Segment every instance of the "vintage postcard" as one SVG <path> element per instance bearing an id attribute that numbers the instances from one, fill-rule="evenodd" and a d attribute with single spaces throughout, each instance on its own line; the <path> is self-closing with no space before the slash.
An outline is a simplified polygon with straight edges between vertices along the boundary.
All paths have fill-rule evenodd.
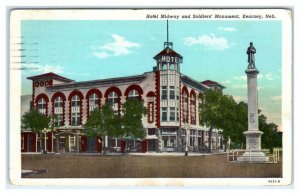
<path id="1" fill-rule="evenodd" d="M 83 186 L 287 186 L 292 184 L 292 109 L 291 105 L 292 81 L 292 11 L 287 9 L 11 9 L 9 23 L 9 99 L 9 178 L 12 185 Z"/>

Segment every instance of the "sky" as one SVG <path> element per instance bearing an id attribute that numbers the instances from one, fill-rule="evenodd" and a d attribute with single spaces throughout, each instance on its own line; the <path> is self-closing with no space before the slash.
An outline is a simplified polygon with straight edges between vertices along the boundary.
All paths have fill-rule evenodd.
<path id="1" fill-rule="evenodd" d="M 167 37 L 166 26 L 166 21 L 162 20 L 127 20 L 120 21 L 86 20 L 67 21 L 61 20 L 25 20 L 21 22 L 22 54 L 22 95 L 32 94 L 32 83 L 27 77 L 50 72 L 78 81 L 83 81 L 141 74 L 150 71 L 155 64 L 154 56 L 162 50 Z M 255 59 L 256 67 L 260 72 L 258 76 L 258 89 L 259 107 L 267 117 L 269 122 L 273 122 L 278 125 L 281 131 L 281 107 L 282 87 L 281 83 L 282 57 L 282 34 L 281 21 L 257 21 L 187 20 L 169 20 L 169 41 L 173 43 L 173 49 L 184 57 L 180 72 L 198 81 L 211 80 L 218 82 L 226 87 L 224 93 L 233 96 L 236 101 L 247 101 L 247 83 L 245 71 L 248 66 L 246 49 L 252 41 L 256 50 Z"/>

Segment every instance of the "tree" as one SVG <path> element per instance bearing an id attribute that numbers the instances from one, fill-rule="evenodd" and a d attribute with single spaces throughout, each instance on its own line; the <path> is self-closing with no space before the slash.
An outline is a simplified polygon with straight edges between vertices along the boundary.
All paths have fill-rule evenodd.
<path id="1" fill-rule="evenodd" d="M 232 141 L 233 144 L 235 144 L 235 147 L 242 148 L 243 144 L 245 147 L 245 135 L 242 133 L 247 130 L 248 126 L 248 122 L 247 124 L 248 118 L 247 119 L 248 113 L 248 107 L 246 103 L 244 102 L 240 102 L 238 103 L 239 104 L 235 103 L 235 107 L 234 112 L 235 116 L 232 119 L 232 125 L 230 129 L 226 129 L 225 132 L 229 136 Z"/>
<path id="2" fill-rule="evenodd" d="M 275 147 L 282 147 L 282 133 L 278 131 L 278 127 L 276 124 L 272 123 L 267 123 L 267 118 L 265 115 L 261 114 L 259 116 L 259 130 L 263 132 L 261 139 L 262 147 L 262 148 L 271 149 Z"/>
<path id="3" fill-rule="evenodd" d="M 87 121 L 85 125 L 86 129 L 87 136 L 95 136 L 97 135 L 102 136 L 102 139 L 105 140 L 105 136 L 109 136 L 118 138 L 122 138 L 126 140 L 133 139 L 141 139 L 145 137 L 145 129 L 142 123 L 142 116 L 147 113 L 147 109 L 143 106 L 143 102 L 137 99 L 128 99 L 123 105 L 123 115 L 116 115 L 113 110 L 109 102 L 102 106 L 101 110 L 95 109 L 91 112 Z"/>
<path id="4" fill-rule="evenodd" d="M 121 120 L 122 126 L 121 133 L 121 137 L 126 140 L 126 144 L 128 140 L 130 140 L 141 139 L 145 137 L 145 129 L 142 123 L 142 117 L 147 114 L 147 110 L 144 106 L 142 101 L 138 99 L 128 99 L 123 105 L 123 115 Z"/>
<path id="5" fill-rule="evenodd" d="M 233 98 L 227 95 L 223 95 L 220 91 L 212 90 L 207 90 L 204 95 L 205 99 L 205 102 L 203 107 L 199 109 L 200 113 L 200 124 L 205 125 L 209 127 L 209 136 L 208 141 L 209 146 L 208 147 L 210 153 L 211 149 L 211 141 L 212 133 L 213 129 L 223 129 L 223 135 L 226 142 L 230 136 L 230 138 L 235 141 L 239 141 L 243 132 L 242 128 L 244 127 L 244 117 L 242 117 L 243 111 L 238 108 L 244 105 L 237 105 Z"/>
<path id="6" fill-rule="evenodd" d="M 120 134 L 119 130 L 120 130 L 121 125 L 119 116 L 114 114 L 114 112 L 110 104 L 108 103 L 107 103 L 102 106 L 101 111 L 97 108 L 92 111 L 91 112 L 87 121 L 85 125 L 86 129 L 86 132 L 88 136 L 98 136 L 96 135 L 102 136 L 102 140 L 104 141 L 102 143 L 103 149 L 105 145 L 105 136 L 119 136 Z M 105 153 L 105 149 L 104 148 L 104 153 Z"/>
<path id="7" fill-rule="evenodd" d="M 138 99 L 128 99 L 123 105 L 122 127 L 123 130 L 122 135 L 124 138 L 135 139 L 140 138 L 144 138 L 145 134 L 145 129 L 142 123 L 142 117 L 147 114 L 147 110 L 144 106 L 142 101 Z"/>
<path id="8" fill-rule="evenodd" d="M 222 129 L 225 142 L 230 137 L 231 141 L 237 146 L 238 144 L 240 149 L 245 142 L 245 136 L 243 132 L 248 130 L 248 107 L 247 103 L 243 102 L 236 103 L 232 97 L 227 95 L 223 95 L 220 91 L 208 90 L 205 93 L 205 102 L 202 108 L 199 109 L 200 113 L 200 124 L 205 125 L 209 127 L 209 150 L 211 150 L 211 135 L 213 129 Z M 259 130 L 263 132 L 261 140 L 262 144 L 262 148 L 282 147 L 282 133 L 278 131 L 278 126 L 273 123 L 267 123 L 267 117 L 260 113 L 259 118 Z M 259 114 L 262 110 L 258 110 Z"/>
<path id="9" fill-rule="evenodd" d="M 21 119 L 23 129 L 24 128 L 30 128 L 32 132 L 37 133 L 38 133 L 41 139 L 40 145 L 41 149 L 42 147 L 45 153 L 46 151 L 46 146 L 42 140 L 42 136 L 45 140 L 45 136 L 42 135 L 48 131 L 52 131 L 54 130 L 56 117 L 55 115 L 47 116 L 41 113 L 36 109 L 32 109 L 24 114 Z"/>
<path id="10" fill-rule="evenodd" d="M 104 129 L 103 126 L 103 115 L 101 111 L 97 108 L 96 108 L 92 110 L 85 125 L 84 124 L 86 135 L 90 137 L 94 137 L 98 135 L 102 136 L 103 134 Z"/>

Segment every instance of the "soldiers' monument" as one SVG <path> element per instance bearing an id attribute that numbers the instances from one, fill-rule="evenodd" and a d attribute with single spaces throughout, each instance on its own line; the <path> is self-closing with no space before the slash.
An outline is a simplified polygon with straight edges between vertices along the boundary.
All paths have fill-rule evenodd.
<path id="1" fill-rule="evenodd" d="M 263 133 L 259 130 L 258 123 L 259 125 L 258 118 L 258 106 L 257 83 L 257 76 L 259 73 L 255 66 L 255 61 L 254 54 L 256 53 L 256 49 L 254 47 L 252 41 L 247 49 L 248 59 L 248 66 L 245 72 L 247 75 L 248 98 L 248 130 L 244 132 L 246 139 L 246 152 L 240 157 L 238 157 L 238 161 L 243 162 L 266 162 L 270 159 L 266 157 L 265 153 L 261 151 L 261 136 Z"/>

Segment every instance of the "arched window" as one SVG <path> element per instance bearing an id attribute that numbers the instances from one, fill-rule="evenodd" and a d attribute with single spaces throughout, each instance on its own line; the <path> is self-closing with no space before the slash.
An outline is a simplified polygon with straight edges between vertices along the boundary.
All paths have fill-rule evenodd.
<path id="1" fill-rule="evenodd" d="M 47 103 L 45 99 L 44 98 L 40 98 L 38 101 L 38 111 L 43 114 L 46 114 L 46 109 Z"/>
<path id="2" fill-rule="evenodd" d="M 196 101 L 195 94 L 192 94 L 190 100 L 190 104 L 191 110 L 190 108 L 191 118 L 191 124 L 196 125 Z"/>
<path id="3" fill-rule="evenodd" d="M 198 106 L 200 114 L 199 115 L 199 120 L 201 120 L 201 113 L 203 112 L 204 108 L 204 98 L 203 94 L 199 94 L 199 99 L 198 97 L 199 103 L 198 104 L 199 108 Z"/>
<path id="4" fill-rule="evenodd" d="M 86 97 L 87 108 L 89 108 L 85 111 L 87 111 L 87 117 L 89 117 L 91 111 L 92 111 L 96 108 L 100 109 L 101 105 L 101 101 L 102 95 L 99 89 L 94 88 L 92 89 L 91 89 L 87 92 Z"/>
<path id="5" fill-rule="evenodd" d="M 80 125 L 81 122 L 80 117 L 80 99 L 79 95 L 74 95 L 71 100 L 71 115 L 72 113 L 71 118 L 72 116 L 71 121 L 71 125 L 75 126 Z"/>
<path id="6" fill-rule="evenodd" d="M 183 103 L 183 121 L 184 123 L 188 123 L 188 95 L 186 91 L 185 92 L 184 90 L 182 99 Z"/>
<path id="7" fill-rule="evenodd" d="M 54 103 L 55 107 L 55 108 L 59 108 L 63 107 L 63 101 L 62 96 L 61 98 L 60 96 L 56 98 Z"/>
<path id="8" fill-rule="evenodd" d="M 175 70 L 175 64 L 170 64 L 169 69 L 171 70 Z"/>
<path id="9" fill-rule="evenodd" d="M 134 99 L 139 97 L 139 94 L 137 90 L 134 89 L 130 91 L 128 95 L 129 100 L 130 99 Z"/>
<path id="10" fill-rule="evenodd" d="M 167 70 L 168 68 L 168 64 L 166 63 L 162 63 L 162 70 Z"/>
<path id="11" fill-rule="evenodd" d="M 114 91 L 112 92 L 110 92 L 108 96 L 108 102 L 113 105 L 117 104 L 118 102 L 118 94 Z"/>
<path id="12" fill-rule="evenodd" d="M 54 103 L 54 113 L 56 116 L 56 122 L 55 120 L 56 126 L 62 126 L 63 124 L 63 101 L 62 97 L 59 96 L 55 98 Z"/>
<path id="13" fill-rule="evenodd" d="M 105 93 L 104 96 L 107 103 L 109 103 L 116 114 L 120 114 L 121 108 L 121 103 L 120 101 L 122 94 L 119 88 L 114 86 L 113 86 L 109 88 L 108 88 Z M 129 89 L 128 93 L 130 91 Z"/>
<path id="14" fill-rule="evenodd" d="M 92 93 L 89 97 L 89 110 L 90 112 L 96 108 L 98 108 L 99 102 L 99 98 L 97 94 L 96 93 Z"/>

